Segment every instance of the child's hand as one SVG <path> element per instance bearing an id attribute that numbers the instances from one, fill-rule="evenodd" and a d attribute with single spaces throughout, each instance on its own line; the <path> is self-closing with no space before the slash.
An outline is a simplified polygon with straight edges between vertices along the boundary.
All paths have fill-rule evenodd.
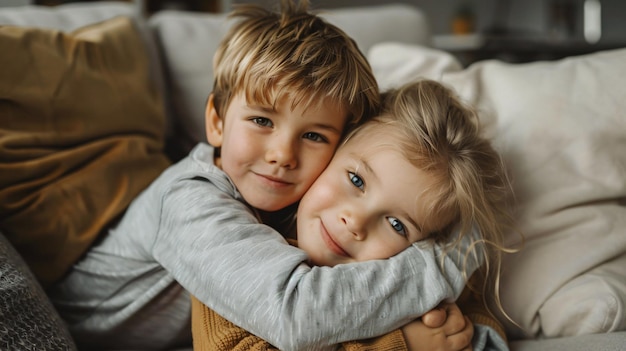
<path id="1" fill-rule="evenodd" d="M 445 304 L 429 312 L 422 317 L 404 326 L 402 329 L 408 349 L 411 351 L 432 350 L 437 351 L 471 351 L 472 347 L 471 342 L 474 330 L 473 325 L 467 318 L 463 316 L 460 310 L 456 304 Z"/>

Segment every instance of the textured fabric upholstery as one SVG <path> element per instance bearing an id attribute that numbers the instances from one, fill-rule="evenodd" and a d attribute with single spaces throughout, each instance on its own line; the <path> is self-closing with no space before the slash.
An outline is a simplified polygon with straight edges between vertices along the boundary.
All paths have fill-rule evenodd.
<path id="1" fill-rule="evenodd" d="M 21 257 L 2 234 L 0 234 L 0 321 L 0 349 L 5 350 L 18 350 L 22 351 L 35 350 L 75 350 L 76 348 L 64 324 L 58 314 L 54 309 L 43 290 Z"/>

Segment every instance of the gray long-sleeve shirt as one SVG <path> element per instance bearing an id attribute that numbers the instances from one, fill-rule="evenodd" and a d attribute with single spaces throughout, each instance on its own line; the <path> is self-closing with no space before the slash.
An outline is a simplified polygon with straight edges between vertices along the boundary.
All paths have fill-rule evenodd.
<path id="1" fill-rule="evenodd" d="M 167 170 L 133 202 L 123 217 L 75 266 L 68 276 L 50 291 L 51 298 L 80 344 L 124 348 L 167 348 L 189 340 L 190 293 L 224 317 L 284 350 L 315 349 L 345 341 L 372 337 L 395 329 L 433 308 L 441 301 L 458 297 L 466 283 L 460 270 L 459 250 L 445 256 L 445 270 L 440 269 L 441 249 L 433 245 L 417 244 L 389 259 L 326 267 L 309 267 L 305 252 L 288 244 L 279 233 L 258 221 L 227 176 L 213 164 L 213 148 L 201 143 L 187 157 Z M 468 276 L 474 271 L 477 262 L 469 259 Z M 461 249 L 468 248 L 469 239 L 464 239 Z"/>

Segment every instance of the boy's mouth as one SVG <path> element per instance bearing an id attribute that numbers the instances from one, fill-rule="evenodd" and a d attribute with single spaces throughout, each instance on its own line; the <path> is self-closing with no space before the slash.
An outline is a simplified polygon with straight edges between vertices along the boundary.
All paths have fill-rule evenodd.
<path id="1" fill-rule="evenodd" d="M 323 223 L 324 222 L 320 220 L 320 234 L 323 240 L 326 245 L 330 250 L 331 251 L 337 255 L 345 257 L 350 257 L 350 255 L 335 241 L 327 230 Z"/>
<path id="2" fill-rule="evenodd" d="M 259 177 L 260 177 L 263 182 L 273 187 L 283 187 L 288 186 L 293 184 L 281 178 L 268 175 L 261 174 L 259 173 L 254 173 Z"/>

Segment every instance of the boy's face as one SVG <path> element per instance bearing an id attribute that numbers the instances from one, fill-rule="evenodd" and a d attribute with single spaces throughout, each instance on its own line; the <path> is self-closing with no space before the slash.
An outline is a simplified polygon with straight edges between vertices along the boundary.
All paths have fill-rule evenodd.
<path id="1" fill-rule="evenodd" d="M 245 200 L 252 206 L 263 211 L 277 211 L 299 201 L 304 194 L 330 161 L 342 135 L 343 129 L 347 119 L 347 113 L 341 108 L 331 103 L 324 103 L 304 109 L 300 105 L 291 110 L 291 100 L 287 97 L 282 98 L 274 108 L 247 103 L 244 94 L 238 94 L 231 101 L 224 116 L 218 117 L 210 102 L 207 111 L 207 134 L 209 142 L 216 147 L 221 147 L 221 158 L 217 164 L 228 174 Z"/>
<path id="2" fill-rule="evenodd" d="M 434 184 L 434 178 L 411 164 L 398 149 L 396 138 L 390 133 L 386 133 L 385 125 L 360 131 L 344 145 L 340 147 L 328 166 L 304 196 L 299 205 L 297 217 L 298 246 L 308 253 L 311 264 L 329 266 L 345 263 L 388 258 L 400 252 L 415 242 L 424 238 L 427 232 L 423 225 L 433 191 L 428 191 Z"/>

